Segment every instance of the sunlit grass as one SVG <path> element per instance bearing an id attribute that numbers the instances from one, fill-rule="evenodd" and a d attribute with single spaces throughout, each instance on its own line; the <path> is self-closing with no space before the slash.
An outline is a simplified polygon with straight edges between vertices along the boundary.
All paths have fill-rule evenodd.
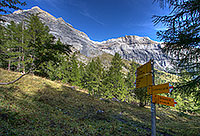
<path id="1" fill-rule="evenodd" d="M 96 135 L 112 135 L 116 136 L 121 135 L 151 135 L 151 118 L 150 107 L 146 106 L 145 108 L 139 107 L 137 105 L 105 100 L 100 100 L 100 98 L 89 96 L 86 90 L 82 90 L 77 87 L 71 87 L 70 85 L 52 81 L 32 75 L 27 75 L 14 84 L 5 86 L 0 86 L 0 135 Z M 157 105 L 157 135 L 185 135 L 198 136 L 200 131 L 200 115 L 194 115 L 182 114 L 173 108 L 159 108 Z M 9 72 L 6 70 L 0 69 L 0 82 L 8 82 L 20 76 L 20 73 L 13 72 Z"/>

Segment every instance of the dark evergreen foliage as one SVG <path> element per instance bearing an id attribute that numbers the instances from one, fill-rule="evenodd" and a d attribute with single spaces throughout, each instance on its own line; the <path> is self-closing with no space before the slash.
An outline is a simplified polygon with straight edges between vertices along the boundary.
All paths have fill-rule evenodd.
<path id="1" fill-rule="evenodd" d="M 40 67 L 37 72 L 38 75 L 42 74 L 40 72 L 41 68 L 42 70 L 42 65 L 50 61 L 57 63 L 59 61 L 59 57 L 58 59 L 57 54 L 63 54 L 68 55 L 70 51 L 71 53 L 70 46 L 68 45 L 64 45 L 59 39 L 56 43 L 55 41 L 55 37 L 51 34 L 48 32 L 50 31 L 49 28 L 42 23 L 37 15 L 31 15 L 27 21 L 28 39 L 29 43 L 28 44 L 28 53 L 30 57 L 30 60 L 29 67 L 37 66 L 36 67 L 40 66 Z"/>
<path id="2" fill-rule="evenodd" d="M 68 68 L 69 66 L 69 82 L 73 84 L 74 85 L 79 85 L 80 83 L 81 78 L 80 75 L 79 66 L 76 54 L 76 53 L 77 52 L 73 53 L 69 61 Z"/>
<path id="3" fill-rule="evenodd" d="M 103 94 L 108 98 L 114 98 L 120 100 L 125 100 L 128 94 L 128 92 L 125 85 L 125 81 L 124 76 L 121 70 L 122 70 L 123 63 L 121 57 L 118 53 L 116 53 L 111 62 L 111 66 L 108 71 L 104 80 L 105 89 L 105 93 Z"/>
<path id="4" fill-rule="evenodd" d="M 13 9 L 15 10 L 19 10 L 20 8 L 18 7 L 23 6 L 27 5 L 26 4 L 26 2 L 22 2 L 18 0 L 1 0 L 0 3 L 0 16 L 1 18 L 2 14 L 11 13 Z M 0 21 L 3 21 L 5 20 L 2 20 L 0 17 Z"/>
<path id="5" fill-rule="evenodd" d="M 136 79 L 135 73 L 136 71 L 135 61 L 134 63 L 133 59 L 130 65 L 129 70 L 129 71 L 126 78 L 126 83 L 128 90 L 133 90 L 135 88 L 135 84 L 134 83 Z"/>
<path id="6" fill-rule="evenodd" d="M 171 12 L 169 15 L 161 16 L 154 16 L 154 23 L 156 24 L 161 23 L 168 27 L 167 28 L 166 30 L 157 32 L 158 37 L 165 42 L 165 46 L 163 49 L 164 52 L 169 54 L 172 58 L 173 59 L 173 63 L 177 66 L 177 74 L 182 75 L 190 75 L 191 79 L 186 82 L 181 82 L 183 83 L 178 84 L 177 88 L 183 93 L 184 91 L 187 95 L 191 95 L 195 96 L 196 100 L 196 101 L 200 101 L 200 45 L 200 0 L 169 0 L 165 2 L 167 2 L 171 8 Z M 160 0 L 161 4 L 163 5 L 163 0 Z"/>
<path id="7" fill-rule="evenodd" d="M 20 9 L 19 6 L 16 5 L 21 5 L 22 6 L 26 5 L 26 2 L 22 2 L 18 0 L 1 0 L 0 5 L 0 12 L 6 13 L 10 13 L 12 12 L 8 9 L 13 9 L 17 10 Z"/>
<path id="8" fill-rule="evenodd" d="M 18 31 L 17 28 L 17 24 L 15 24 L 12 20 L 11 22 L 6 28 L 2 29 L 3 36 L 2 39 L 3 37 L 1 44 L 1 49 L 3 60 L 7 62 L 3 62 L 7 65 L 7 69 L 10 70 L 12 69 L 13 71 L 17 66 L 16 61 L 17 61 L 19 54 L 20 56 L 19 47 L 18 49 L 19 44 L 17 36 L 18 33 L 16 32 Z"/>
<path id="9" fill-rule="evenodd" d="M 6 55 L 4 51 L 4 43 L 6 42 L 5 37 L 5 33 L 6 31 L 5 26 L 4 28 L 1 24 L 0 26 L 0 67 L 3 68 L 7 68 Z"/>
<path id="10" fill-rule="evenodd" d="M 92 59 L 92 61 L 88 63 L 85 69 L 85 72 L 83 78 L 83 87 L 88 89 L 89 90 L 89 94 L 98 95 L 102 95 L 102 84 L 103 72 L 103 68 L 101 62 L 99 58 L 95 58 L 97 59 Z"/>

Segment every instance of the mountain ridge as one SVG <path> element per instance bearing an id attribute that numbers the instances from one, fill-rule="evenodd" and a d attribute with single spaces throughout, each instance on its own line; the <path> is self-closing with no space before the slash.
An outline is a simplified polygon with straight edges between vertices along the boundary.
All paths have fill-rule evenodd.
<path id="1" fill-rule="evenodd" d="M 154 59 L 157 68 L 164 70 L 169 67 L 170 63 L 169 57 L 162 53 L 161 47 L 163 46 L 163 43 L 151 40 L 149 37 L 141 37 L 134 35 L 128 35 L 121 37 L 109 39 L 105 41 L 99 42 L 91 40 L 87 34 L 74 28 L 72 25 L 65 21 L 62 17 L 56 18 L 47 12 L 41 9 L 37 6 L 35 6 L 30 9 L 26 10 L 19 10 L 7 15 L 2 17 L 2 18 L 8 22 L 12 20 L 16 22 L 20 22 L 30 14 L 40 13 L 37 15 L 40 17 L 41 21 L 45 23 L 50 29 L 50 33 L 52 33 L 57 39 L 60 38 L 62 42 L 72 45 L 76 50 L 80 51 L 80 53 L 85 55 L 88 57 L 95 57 L 103 54 L 104 53 L 108 53 L 114 55 L 115 53 L 119 53 L 122 57 L 124 59 L 130 60 L 134 59 L 137 63 L 143 64 L 149 60 L 150 59 Z"/>

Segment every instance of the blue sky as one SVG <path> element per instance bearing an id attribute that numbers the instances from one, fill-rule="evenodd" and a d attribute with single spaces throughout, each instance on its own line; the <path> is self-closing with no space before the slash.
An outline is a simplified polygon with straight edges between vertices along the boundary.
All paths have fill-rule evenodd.
<path id="1" fill-rule="evenodd" d="M 113 38 L 121 37 L 127 35 L 135 35 L 144 37 L 145 36 L 149 37 L 153 40 L 159 41 L 156 35 L 156 31 L 164 29 L 164 27 L 160 25 L 155 27 L 152 22 L 152 15 L 166 15 L 169 13 L 168 9 L 164 9 L 164 10 L 160 8 L 158 3 L 153 3 L 153 0 L 28 0 L 26 6 L 21 9 L 26 9 L 30 8 L 34 6 L 39 6 L 43 10 L 47 11 L 52 15 L 56 17 L 62 17 L 66 22 L 71 24 L 75 28 L 87 34 L 92 40 L 97 41 L 102 41 Z"/>

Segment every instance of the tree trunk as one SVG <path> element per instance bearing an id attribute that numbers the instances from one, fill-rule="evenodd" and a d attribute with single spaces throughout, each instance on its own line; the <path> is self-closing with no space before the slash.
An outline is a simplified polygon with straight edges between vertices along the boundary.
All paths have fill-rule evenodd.
<path id="1" fill-rule="evenodd" d="M 22 55 L 22 71 L 24 75 L 25 73 L 25 67 L 24 64 L 25 66 L 24 61 L 24 55 Z"/>
<path id="2" fill-rule="evenodd" d="M 22 21 L 22 51 L 21 49 L 22 55 L 22 61 L 21 59 L 22 63 L 22 73 L 25 74 L 25 69 L 24 56 L 24 49 L 23 51 L 24 43 L 24 30 L 23 32 L 24 28 L 24 21 Z"/>
<path id="3" fill-rule="evenodd" d="M 8 71 L 10 71 L 11 61 L 12 60 L 9 60 L 8 65 Z"/>
<path id="4" fill-rule="evenodd" d="M 18 61 L 17 71 L 20 72 L 20 68 L 21 64 L 20 65 L 21 61 L 21 56 L 19 54 Z M 19 48 L 19 52 L 21 52 L 20 47 Z"/>

